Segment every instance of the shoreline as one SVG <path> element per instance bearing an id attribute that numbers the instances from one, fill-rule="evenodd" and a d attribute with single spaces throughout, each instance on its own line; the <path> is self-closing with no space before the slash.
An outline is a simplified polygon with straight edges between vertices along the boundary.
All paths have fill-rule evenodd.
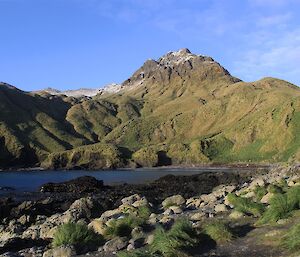
<path id="1" fill-rule="evenodd" d="M 141 167 L 137 168 L 125 167 L 106 169 L 46 169 L 42 167 L 15 168 L 13 167 L 5 169 L 0 169 L 0 173 L 3 172 L 18 172 L 22 171 L 26 172 L 37 171 L 60 171 L 64 172 L 73 171 L 90 171 L 88 172 L 97 171 L 105 171 L 112 170 L 110 171 L 135 170 L 137 171 L 142 170 L 155 170 L 178 169 L 184 169 L 188 170 L 199 169 L 228 169 L 232 168 L 245 169 L 254 169 L 256 168 L 261 169 L 266 168 L 270 169 L 277 166 L 282 163 L 275 163 L 271 164 L 271 163 L 266 164 L 260 163 L 225 163 L 223 164 L 212 164 L 190 165 L 171 165 L 167 166 L 147 167 Z"/>

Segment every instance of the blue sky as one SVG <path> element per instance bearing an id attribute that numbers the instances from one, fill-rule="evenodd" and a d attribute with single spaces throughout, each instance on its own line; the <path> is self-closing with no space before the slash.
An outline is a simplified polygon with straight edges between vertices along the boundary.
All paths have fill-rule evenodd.
<path id="1" fill-rule="evenodd" d="M 14 85 L 24 90 L 33 90 L 49 87 L 68 89 L 84 87 L 99 87 L 112 82 L 120 83 L 126 79 L 149 58 L 157 58 L 169 51 L 187 47 L 194 53 L 212 56 L 234 75 L 246 81 L 254 81 L 266 76 L 278 77 L 300 85 L 300 4 L 300 0 L 136 0 L 0 0 L 0 58 L 0 80 Z"/>

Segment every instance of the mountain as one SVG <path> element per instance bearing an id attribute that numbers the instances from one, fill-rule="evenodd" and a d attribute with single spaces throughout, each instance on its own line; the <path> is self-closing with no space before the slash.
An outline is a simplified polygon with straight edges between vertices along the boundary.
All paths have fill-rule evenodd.
<path id="1" fill-rule="evenodd" d="M 223 67 L 210 57 L 192 54 L 187 48 L 177 51 L 168 53 L 157 60 L 148 60 L 128 79 L 120 85 L 114 85 L 92 97 L 76 97 L 57 94 L 53 95 L 45 92 L 26 93 L 8 85 L 0 84 L 0 162 L 2 167 L 42 165 L 47 168 L 106 168 L 128 166 L 142 166 L 242 162 L 275 162 L 300 160 L 300 88 L 285 81 L 273 78 L 264 78 L 256 82 L 246 83 L 234 77 Z"/>

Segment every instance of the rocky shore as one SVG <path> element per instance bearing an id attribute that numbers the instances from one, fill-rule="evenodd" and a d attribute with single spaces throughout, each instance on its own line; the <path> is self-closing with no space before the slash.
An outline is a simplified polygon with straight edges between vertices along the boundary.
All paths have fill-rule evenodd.
<path id="1" fill-rule="evenodd" d="M 240 172 L 211 172 L 189 176 L 176 176 L 170 175 L 148 184 L 107 186 L 102 182 L 90 177 L 83 177 L 64 183 L 55 184 L 49 183 L 41 186 L 41 192 L 38 199 L 19 202 L 11 198 L 0 198 L 0 256 L 28 256 L 45 257 L 74 256 L 82 254 L 93 256 L 112 256 L 120 251 L 124 251 L 133 254 L 127 256 L 147 256 L 145 255 L 135 255 L 135 249 L 148 249 L 155 239 L 155 232 L 158 226 L 168 230 L 179 220 L 183 218 L 189 221 L 193 228 L 198 231 L 202 231 L 205 224 L 217 220 L 227 221 L 233 231 L 242 236 L 246 236 L 248 232 L 259 230 L 255 225 L 261 214 L 256 208 L 268 208 L 269 202 L 275 192 L 268 188 L 284 182 L 288 188 L 297 187 L 300 183 L 300 169 L 297 165 L 290 167 L 277 167 L 270 171 L 264 170 L 255 173 L 246 171 Z M 66 245 L 54 246 L 53 242 L 59 230 L 63 224 L 81 224 L 103 238 L 101 244 L 86 244 L 84 248 L 73 245 Z M 235 239 L 227 244 L 220 243 L 212 237 L 200 246 L 190 251 L 187 256 L 254 256 L 250 245 L 245 251 L 232 255 L 230 246 L 240 239 Z M 262 247 L 256 256 L 284 256 L 282 251 L 272 247 Z M 236 206 L 239 198 L 253 201 L 256 205 L 248 210 Z M 264 192 L 258 197 L 259 188 Z"/>

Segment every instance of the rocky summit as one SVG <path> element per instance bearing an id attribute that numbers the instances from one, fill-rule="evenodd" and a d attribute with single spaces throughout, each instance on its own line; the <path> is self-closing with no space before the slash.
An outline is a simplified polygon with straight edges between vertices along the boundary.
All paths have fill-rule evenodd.
<path id="1" fill-rule="evenodd" d="M 292 161 L 300 160 L 300 89 L 288 82 L 274 78 L 264 78 L 255 82 L 244 82 L 234 76 L 211 57 L 193 54 L 187 48 L 168 53 L 157 60 L 148 60 L 130 77 L 120 85 L 114 84 L 96 92 L 82 90 L 64 93 L 54 90 L 35 92 L 24 92 L 4 83 L 0 83 L 0 168 L 41 166 L 48 169 L 100 169 L 104 168 L 177 165 L 198 165 L 216 163 L 248 163 Z"/>

